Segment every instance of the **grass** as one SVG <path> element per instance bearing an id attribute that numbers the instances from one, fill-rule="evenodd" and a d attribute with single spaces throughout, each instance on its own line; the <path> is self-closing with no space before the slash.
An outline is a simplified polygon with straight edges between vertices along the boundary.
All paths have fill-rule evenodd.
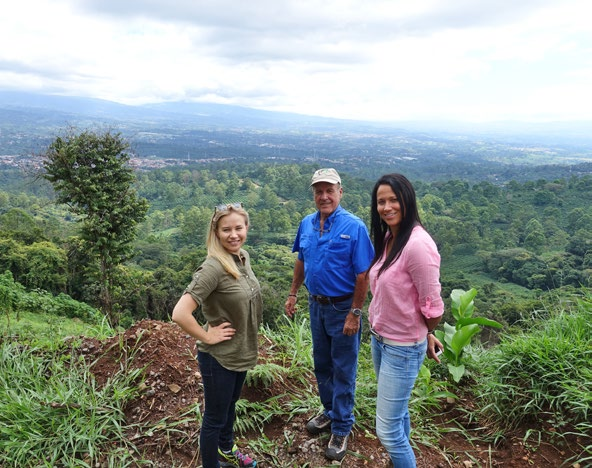
<path id="1" fill-rule="evenodd" d="M 454 254 L 447 257 L 443 267 L 452 271 L 459 271 L 463 272 L 478 271 L 481 269 L 483 262 L 481 258 L 476 254 L 474 252 L 472 247 L 467 251 L 466 249 L 459 248 L 454 251 Z"/>
<path id="2" fill-rule="evenodd" d="M 126 466 L 134 457 L 134 446 L 128 443 L 114 447 L 112 441 L 124 441 L 125 417 L 123 411 L 125 403 L 136 396 L 139 371 L 117 374 L 100 389 L 96 387 L 92 376 L 85 365 L 81 365 L 74 355 L 66 354 L 54 349 L 47 350 L 31 347 L 24 347 L 17 342 L 3 341 L 0 348 L 0 465 L 17 467 L 48 466 L 91 467 L 98 460 L 107 460 L 111 466 Z"/>
<path id="3" fill-rule="evenodd" d="M 592 460 L 592 426 L 589 422 L 592 410 L 592 339 L 592 296 L 586 293 L 569 307 L 570 301 L 558 301 L 562 307 L 548 312 L 544 320 L 539 319 L 523 326 L 527 331 L 504 337 L 500 343 L 480 364 L 483 368 L 480 379 L 480 387 L 476 390 L 483 400 L 479 414 L 499 428 L 510 429 L 522 423 L 532 423 L 534 429 L 528 434 L 532 438 L 538 438 L 538 431 L 548 430 L 558 440 L 565 434 L 573 432 L 582 436 L 585 445 L 581 447 L 582 455 L 580 462 Z"/>
<path id="4" fill-rule="evenodd" d="M 87 366 L 64 345 L 65 337 L 83 334 L 101 337 L 113 336 L 113 332 L 105 324 L 91 327 L 77 320 L 52 318 L 43 314 L 22 314 L 19 321 L 2 322 L 3 332 L 0 344 L 0 466 L 13 467 L 53 466 L 92 467 L 100 460 L 111 466 L 123 467 L 142 462 L 142 458 L 125 434 L 130 428 L 123 415 L 124 404 L 136 396 L 140 373 L 122 363 L 121 370 L 102 388 L 98 389 Z M 590 463 L 592 456 L 590 413 L 592 405 L 592 368 L 592 296 L 585 293 L 576 301 L 558 297 L 556 307 L 544 311 L 544 316 L 532 316 L 518 331 L 503 337 L 499 345 L 486 350 L 474 345 L 466 356 L 472 384 L 461 390 L 482 397 L 470 416 L 481 427 L 491 427 L 491 443 L 503 439 L 504 432 L 526 421 L 533 426 L 525 442 L 536 446 L 544 427 L 553 427 L 553 435 L 559 444 L 563 436 L 578 435 L 583 442 L 580 455 L 570 462 Z M 312 345 L 308 320 L 303 313 L 293 322 L 282 316 L 274 327 L 263 327 L 262 335 L 267 353 L 254 371 L 248 374 L 248 384 L 266 387 L 277 385 L 285 391 L 255 402 L 240 400 L 237 409 L 237 433 L 259 431 L 276 416 L 286 423 L 303 414 L 312 414 L 321 408 L 312 370 Z M 422 370 L 413 391 L 410 409 L 414 424 L 413 443 L 438 448 L 439 431 L 456 430 L 470 441 L 470 431 L 462 428 L 442 428 L 432 422 L 439 413 L 441 400 L 461 389 L 447 382 L 439 367 L 428 361 Z M 371 433 L 374 428 L 376 384 L 368 343 L 364 340 L 360 351 L 355 412 L 358 428 Z M 249 443 L 254 454 L 281 466 L 277 443 L 260 436 Z M 177 431 L 176 422 L 162 421 L 155 430 Z M 293 437 L 288 430 L 284 435 L 286 446 Z M 196 418 L 193 407 L 186 418 Z"/>
<path id="5" fill-rule="evenodd" d="M 14 312 L 0 314 L 0 338 L 11 340 L 17 340 L 19 343 L 37 347 L 48 348 L 58 347 L 62 345 L 64 339 L 77 336 L 95 337 L 101 339 L 114 336 L 115 332 L 107 323 L 106 319 L 98 325 L 90 325 L 79 319 L 75 319 L 49 314 L 20 311 L 17 318 Z"/>
<path id="6" fill-rule="evenodd" d="M 490 401 L 487 408 L 506 426 L 518 424 L 527 419 L 537 417 L 541 412 L 562 413 L 567 420 L 575 423 L 588 420 L 592 405 L 592 369 L 589 364 L 592 360 L 592 308 L 590 303 L 582 301 L 577 309 L 572 311 L 564 310 L 552 315 L 548 319 L 531 324 L 530 330 L 505 337 L 489 358 L 485 364 L 490 368 L 490 377 L 483 381 L 483 393 L 489 397 Z"/>
<path id="7" fill-rule="evenodd" d="M 273 385 L 280 385 L 285 391 L 266 400 L 258 402 L 249 402 L 240 399 L 241 404 L 237 406 L 237 426 L 240 431 L 242 426 L 246 429 L 261 428 L 263 423 L 274 417 L 279 417 L 286 421 L 290 420 L 295 416 L 320 407 L 320 401 L 314 385 L 314 375 L 312 371 L 312 344 L 309 326 L 306 319 L 291 321 L 283 316 L 277 320 L 281 323 L 276 327 L 264 327 L 262 335 L 267 342 L 265 347 L 269 350 L 269 356 L 260 358 L 260 363 L 253 370 L 247 374 L 247 385 L 253 385 L 262 382 L 265 387 Z"/>

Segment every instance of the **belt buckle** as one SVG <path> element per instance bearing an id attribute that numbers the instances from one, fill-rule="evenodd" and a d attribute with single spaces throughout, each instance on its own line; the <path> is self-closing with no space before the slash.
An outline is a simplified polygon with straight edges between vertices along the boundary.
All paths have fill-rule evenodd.
<path id="1" fill-rule="evenodd" d="M 320 295 L 317 295 L 317 302 L 321 303 L 319 304 L 327 305 L 331 304 L 331 301 L 329 297 Z"/>
<path id="2" fill-rule="evenodd" d="M 377 341 L 382 343 L 383 341 L 383 337 L 378 334 L 374 329 L 374 328 L 371 327 L 370 330 L 371 334 L 374 336 Z"/>

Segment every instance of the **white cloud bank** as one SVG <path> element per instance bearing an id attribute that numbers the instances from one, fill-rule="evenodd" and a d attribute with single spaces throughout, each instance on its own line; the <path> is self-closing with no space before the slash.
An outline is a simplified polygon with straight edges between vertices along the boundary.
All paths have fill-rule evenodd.
<path id="1" fill-rule="evenodd" d="M 592 120 L 592 29 L 588 26 L 591 6 L 587 0 L 414 0 L 221 0 L 21 0 L 3 8 L 0 24 L 0 90 L 29 90 L 101 98 L 129 104 L 178 100 L 194 100 L 235 104 L 255 108 L 352 119 L 387 120 Z"/>

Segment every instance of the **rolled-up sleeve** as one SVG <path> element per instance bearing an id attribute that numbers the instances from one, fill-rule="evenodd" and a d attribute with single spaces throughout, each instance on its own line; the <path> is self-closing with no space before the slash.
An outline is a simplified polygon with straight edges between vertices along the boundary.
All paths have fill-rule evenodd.
<path id="1" fill-rule="evenodd" d="M 431 238 L 427 235 L 417 236 L 413 241 L 414 245 L 407 249 L 407 262 L 409 275 L 414 286 L 417 292 L 417 298 L 422 315 L 426 318 L 434 318 L 442 315 L 444 310 L 444 305 L 441 295 L 440 272 L 440 257 L 435 244 Z"/>

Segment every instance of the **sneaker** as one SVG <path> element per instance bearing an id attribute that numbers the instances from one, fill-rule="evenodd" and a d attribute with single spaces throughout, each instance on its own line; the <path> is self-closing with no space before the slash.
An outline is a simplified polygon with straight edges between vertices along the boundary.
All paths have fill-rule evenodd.
<path id="1" fill-rule="evenodd" d="M 344 458 L 347 450 L 347 442 L 348 436 L 341 436 L 334 434 L 332 434 L 325 452 L 325 455 L 328 459 L 340 461 Z"/>
<path id="2" fill-rule="evenodd" d="M 319 434 L 322 432 L 330 430 L 331 424 L 331 420 L 325 413 L 321 413 L 321 414 L 313 418 L 307 422 L 306 427 L 307 431 L 313 435 Z"/>
<path id="3" fill-rule="evenodd" d="M 251 458 L 247 455 L 241 453 L 238 449 L 236 445 L 234 445 L 231 451 L 226 452 L 218 448 L 218 458 L 220 463 L 220 467 L 244 467 L 251 468 L 257 466 L 257 462 Z"/>

